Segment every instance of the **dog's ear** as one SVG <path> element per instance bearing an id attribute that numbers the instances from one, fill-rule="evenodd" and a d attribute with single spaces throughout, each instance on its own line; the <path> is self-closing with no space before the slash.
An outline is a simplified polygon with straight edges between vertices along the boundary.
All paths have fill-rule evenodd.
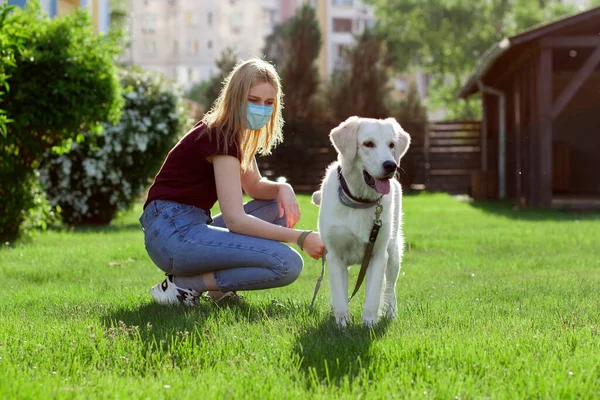
<path id="1" fill-rule="evenodd" d="M 358 141 L 358 132 L 360 120 L 357 116 L 352 116 L 331 131 L 330 138 L 333 145 L 336 149 L 345 159 L 350 161 L 354 159 L 356 155 L 358 146 L 357 139 Z"/>
<path id="2" fill-rule="evenodd" d="M 408 149 L 410 145 L 410 140 L 411 140 L 409 135 L 394 118 L 388 118 L 384 121 L 390 122 L 392 124 L 397 141 L 396 145 L 394 149 L 394 157 L 399 166 L 400 162 L 400 159 L 404 156 Z"/>

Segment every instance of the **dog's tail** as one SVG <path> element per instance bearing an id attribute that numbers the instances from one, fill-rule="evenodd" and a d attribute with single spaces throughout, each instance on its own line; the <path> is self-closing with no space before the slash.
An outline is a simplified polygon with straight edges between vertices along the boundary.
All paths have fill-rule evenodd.
<path id="1" fill-rule="evenodd" d="M 320 191 L 315 191 L 312 195 L 312 203 L 316 205 L 316 206 L 320 206 L 321 202 L 321 191 L 319 190 Z"/>

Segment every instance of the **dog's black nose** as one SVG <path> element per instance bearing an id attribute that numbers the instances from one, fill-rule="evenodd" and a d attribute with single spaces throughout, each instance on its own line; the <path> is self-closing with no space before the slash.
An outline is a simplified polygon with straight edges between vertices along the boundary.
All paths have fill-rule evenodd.
<path id="1" fill-rule="evenodd" d="M 388 160 L 383 163 L 383 168 L 387 173 L 391 173 L 395 172 L 397 168 L 397 164 L 393 161 Z"/>

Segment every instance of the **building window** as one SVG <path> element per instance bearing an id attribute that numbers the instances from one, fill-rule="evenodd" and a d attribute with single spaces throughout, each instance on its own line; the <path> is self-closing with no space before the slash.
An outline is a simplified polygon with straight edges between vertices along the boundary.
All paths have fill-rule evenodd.
<path id="1" fill-rule="evenodd" d="M 197 54 L 198 52 L 198 40 L 188 40 L 187 43 L 187 50 L 188 54 Z"/>
<path id="2" fill-rule="evenodd" d="M 197 25 L 198 23 L 198 14 L 195 12 L 188 11 L 186 14 L 186 23 L 189 25 Z"/>
<path id="3" fill-rule="evenodd" d="M 192 72 L 194 72 L 192 68 L 188 68 L 188 82 L 193 82 L 194 78 L 194 73 Z"/>
<path id="4" fill-rule="evenodd" d="M 153 33 L 156 31 L 157 19 L 156 15 L 151 14 L 147 14 L 142 17 L 142 32 L 145 33 Z"/>
<path id="5" fill-rule="evenodd" d="M 269 9 L 265 8 L 262 13 L 263 15 L 263 21 L 264 25 L 270 27 L 274 27 L 276 24 L 276 15 L 277 11 L 273 9 Z"/>
<path id="6" fill-rule="evenodd" d="M 175 40 L 173 42 L 173 54 L 178 54 L 178 42 L 179 41 Z"/>
<path id="7" fill-rule="evenodd" d="M 230 25 L 232 32 L 236 33 L 240 33 L 241 31 L 243 19 L 242 15 L 240 12 L 236 12 L 231 15 L 230 21 Z"/>
<path id="8" fill-rule="evenodd" d="M 349 7 L 353 6 L 353 0 L 332 0 L 332 4 L 335 6 L 345 6 Z"/>
<path id="9" fill-rule="evenodd" d="M 210 49 L 212 49 L 213 45 L 212 41 L 209 40 L 207 44 L 207 47 Z"/>
<path id="10" fill-rule="evenodd" d="M 348 18 L 333 18 L 333 32 L 346 33 L 351 33 L 352 31 L 352 19 Z"/>
<path id="11" fill-rule="evenodd" d="M 336 58 L 341 59 L 345 57 L 346 53 L 346 45 L 342 44 L 335 45 L 336 52 L 335 50 Z"/>
<path id="12" fill-rule="evenodd" d="M 213 16 L 212 12 L 208 12 L 207 17 L 207 22 L 208 26 L 212 26 L 213 22 Z"/>
<path id="13" fill-rule="evenodd" d="M 144 43 L 144 53 L 147 55 L 154 55 L 156 51 L 156 45 L 155 41 L 151 40 L 145 40 Z"/>

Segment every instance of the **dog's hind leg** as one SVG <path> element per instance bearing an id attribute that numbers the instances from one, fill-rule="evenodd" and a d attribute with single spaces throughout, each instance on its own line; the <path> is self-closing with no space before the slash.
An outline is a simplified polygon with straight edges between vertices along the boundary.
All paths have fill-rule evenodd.
<path id="1" fill-rule="evenodd" d="M 348 269 L 340 257 L 329 251 L 326 256 L 329 270 L 330 285 L 332 305 L 334 315 L 337 325 L 344 328 L 350 321 L 348 299 Z"/>
<path id="2" fill-rule="evenodd" d="M 385 285 L 381 301 L 381 307 L 384 316 L 392 319 L 396 317 L 397 308 L 396 291 L 396 284 L 400 270 L 400 252 L 399 248 L 400 244 L 394 244 L 388 248 L 389 257 L 388 260 L 385 273 Z"/>

